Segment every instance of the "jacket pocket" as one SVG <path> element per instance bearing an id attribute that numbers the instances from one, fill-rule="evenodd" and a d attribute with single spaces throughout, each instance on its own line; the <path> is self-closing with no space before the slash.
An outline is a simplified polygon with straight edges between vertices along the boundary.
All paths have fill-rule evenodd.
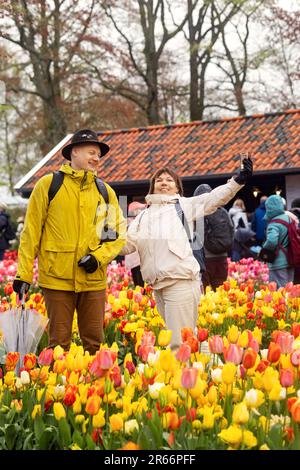
<path id="1" fill-rule="evenodd" d="M 192 253 L 191 248 L 187 241 L 188 240 L 178 239 L 180 238 L 176 239 L 168 239 L 168 247 L 171 252 L 181 259 L 184 259 Z"/>
<path id="2" fill-rule="evenodd" d="M 73 279 L 74 275 L 74 262 L 75 246 L 67 243 L 61 242 L 47 242 L 45 245 L 45 255 L 46 253 L 45 265 L 47 274 L 51 275 L 51 276 L 63 279 Z"/>

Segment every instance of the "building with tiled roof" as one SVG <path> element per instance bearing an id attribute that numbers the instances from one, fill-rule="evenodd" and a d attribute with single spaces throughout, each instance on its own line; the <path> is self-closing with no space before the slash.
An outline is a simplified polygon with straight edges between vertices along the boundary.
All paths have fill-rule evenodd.
<path id="1" fill-rule="evenodd" d="M 110 152 L 100 160 L 99 176 L 110 184 L 119 196 L 124 195 L 129 196 L 129 202 L 133 199 L 142 199 L 147 193 L 150 177 L 157 168 L 168 165 L 177 172 L 183 179 L 185 195 L 190 196 L 198 184 L 208 182 L 213 187 L 223 183 L 235 172 L 239 165 L 239 153 L 248 152 L 253 156 L 255 175 L 250 185 L 242 189 L 239 195 L 244 199 L 249 210 L 253 210 L 261 194 L 268 195 L 277 192 L 287 199 L 288 204 L 295 197 L 300 197 L 300 110 L 294 109 L 281 112 L 205 121 L 198 121 L 168 125 L 159 125 L 146 127 L 99 132 L 99 140 L 106 142 L 110 147 Z M 29 197 L 34 185 L 40 177 L 47 173 L 57 170 L 65 160 L 61 153 L 62 148 L 70 141 L 72 134 L 68 135 L 16 184 L 16 189 L 25 197 Z"/>

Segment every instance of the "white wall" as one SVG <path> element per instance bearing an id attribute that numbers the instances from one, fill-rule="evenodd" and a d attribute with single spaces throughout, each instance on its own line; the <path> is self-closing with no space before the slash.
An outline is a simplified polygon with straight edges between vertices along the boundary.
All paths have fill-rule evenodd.
<path id="1" fill-rule="evenodd" d="M 300 196 L 300 174 L 296 174 L 298 175 L 288 175 L 285 177 L 286 189 L 286 193 L 287 207 L 289 210 L 292 201 L 297 197 L 298 199 Z"/>

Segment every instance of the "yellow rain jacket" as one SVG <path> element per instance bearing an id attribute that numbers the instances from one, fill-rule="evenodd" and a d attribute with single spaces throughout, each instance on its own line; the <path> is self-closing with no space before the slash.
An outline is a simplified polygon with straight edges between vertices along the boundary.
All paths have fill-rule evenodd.
<path id="1" fill-rule="evenodd" d="M 18 270 L 16 278 L 31 284 L 33 279 L 33 267 L 34 259 L 38 257 L 38 276 L 39 285 L 46 288 L 79 292 L 106 289 L 106 268 L 108 263 L 116 257 L 125 243 L 126 231 L 126 223 L 121 210 L 114 190 L 106 183 L 109 199 L 107 221 L 108 227 L 116 231 L 119 235 L 118 240 L 100 243 L 101 232 L 104 225 L 107 205 L 96 187 L 93 172 L 81 170 L 77 171 L 72 169 L 70 165 L 65 164 L 59 169 L 65 174 L 63 183 L 58 192 L 48 206 L 48 192 L 52 179 L 52 174 L 45 175 L 37 182 L 30 197 L 23 230 L 21 237 L 18 258 Z M 87 254 L 91 254 L 96 257 L 99 262 L 99 267 L 95 272 L 90 274 L 77 264 L 80 259 Z"/>

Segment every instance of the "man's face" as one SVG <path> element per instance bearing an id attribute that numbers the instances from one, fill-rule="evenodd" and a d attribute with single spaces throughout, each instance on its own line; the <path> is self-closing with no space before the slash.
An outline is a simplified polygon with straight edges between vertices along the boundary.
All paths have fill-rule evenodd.
<path id="1" fill-rule="evenodd" d="M 78 170 L 88 170 L 93 171 L 97 170 L 101 153 L 99 146 L 96 144 L 84 144 L 82 145 L 77 145 L 73 147 L 71 157 L 71 165 L 73 169 Z"/>

